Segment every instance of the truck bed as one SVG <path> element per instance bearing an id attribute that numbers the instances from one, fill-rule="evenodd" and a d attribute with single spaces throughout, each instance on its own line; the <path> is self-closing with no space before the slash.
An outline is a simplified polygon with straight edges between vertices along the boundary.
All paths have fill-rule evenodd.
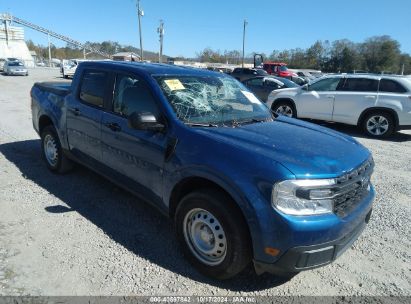
<path id="1" fill-rule="evenodd" d="M 43 91 L 47 91 L 60 96 L 64 96 L 68 94 L 70 92 L 71 86 L 71 82 L 38 82 L 34 84 L 34 87 L 38 87 L 39 89 Z"/>

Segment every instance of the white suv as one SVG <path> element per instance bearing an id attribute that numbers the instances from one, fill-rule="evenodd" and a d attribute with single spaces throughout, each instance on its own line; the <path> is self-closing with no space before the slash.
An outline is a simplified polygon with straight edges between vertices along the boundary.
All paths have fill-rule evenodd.
<path id="1" fill-rule="evenodd" d="M 366 134 L 373 137 L 387 137 L 395 131 L 403 129 L 411 129 L 411 79 L 405 77 L 393 76 L 355 75 L 330 75 L 321 78 L 314 83 L 297 88 L 283 89 L 271 92 L 267 100 L 267 104 L 274 112 L 293 117 L 313 119 L 343 123 L 351 125 L 356 125 L 363 129 Z"/>

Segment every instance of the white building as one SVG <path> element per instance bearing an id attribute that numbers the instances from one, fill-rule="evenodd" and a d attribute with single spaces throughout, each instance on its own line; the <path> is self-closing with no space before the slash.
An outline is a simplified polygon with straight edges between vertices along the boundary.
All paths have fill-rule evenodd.
<path id="1" fill-rule="evenodd" d="M 24 29 L 20 27 L 10 26 L 8 21 L 5 21 L 0 27 L 0 58 L 11 58 L 9 57 L 17 58 L 23 61 L 27 67 L 34 67 L 34 61 L 27 46 L 25 42 L 24 35 Z"/>

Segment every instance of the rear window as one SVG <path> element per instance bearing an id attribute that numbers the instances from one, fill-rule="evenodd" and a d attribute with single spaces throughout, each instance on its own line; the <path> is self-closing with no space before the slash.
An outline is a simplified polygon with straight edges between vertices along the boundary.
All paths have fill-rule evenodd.
<path id="1" fill-rule="evenodd" d="M 19 62 L 15 61 L 17 62 L 10 62 L 9 61 L 8 66 L 24 66 L 23 63 Z"/>
<path id="2" fill-rule="evenodd" d="M 104 96 L 105 84 L 106 86 L 107 73 L 102 71 L 96 71 L 86 70 L 83 75 L 79 96 L 82 101 L 88 104 L 99 107 L 103 107 Z"/>
<path id="3" fill-rule="evenodd" d="M 408 92 L 407 91 L 401 84 L 396 81 L 388 79 L 381 79 L 379 87 L 379 91 L 382 92 L 402 93 Z"/>
<path id="4" fill-rule="evenodd" d="M 376 92 L 378 88 L 378 80 L 374 79 L 366 78 L 347 78 L 344 83 L 340 90 L 344 91 L 365 92 Z"/>

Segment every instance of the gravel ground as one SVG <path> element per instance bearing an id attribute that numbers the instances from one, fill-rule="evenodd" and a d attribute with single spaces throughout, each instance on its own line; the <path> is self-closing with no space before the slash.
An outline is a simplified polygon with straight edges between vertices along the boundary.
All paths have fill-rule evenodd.
<path id="1" fill-rule="evenodd" d="M 334 263 L 325 267 L 301 273 L 287 282 L 270 275 L 257 276 L 249 274 L 228 282 L 216 282 L 199 275 L 183 258 L 173 235 L 171 222 L 150 207 L 89 170 L 79 167 L 69 174 L 61 176 L 50 173 L 40 158 L 39 136 L 32 130 L 29 91 L 34 81 L 61 80 L 58 69 L 38 68 L 30 71 L 30 77 L 9 77 L 0 75 L 0 295 L 235 295 L 404 295 L 411 296 L 411 131 L 403 131 L 390 140 L 384 141 L 362 138 L 355 128 L 338 125 L 326 125 L 341 131 L 351 134 L 372 151 L 376 164 L 373 180 L 377 193 L 374 210 L 370 223 L 358 241 Z"/>

